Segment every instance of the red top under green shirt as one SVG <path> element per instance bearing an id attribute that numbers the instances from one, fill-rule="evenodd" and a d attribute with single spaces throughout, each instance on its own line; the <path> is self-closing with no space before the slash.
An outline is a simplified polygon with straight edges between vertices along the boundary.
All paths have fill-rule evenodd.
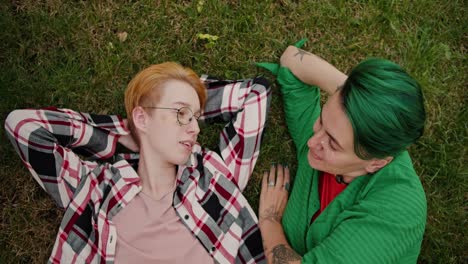
<path id="1" fill-rule="evenodd" d="M 312 223 L 320 214 L 331 202 L 337 196 L 348 186 L 342 183 L 338 183 L 334 174 L 331 174 L 323 171 L 319 177 L 319 190 L 320 204 L 320 208 L 314 215 L 311 220 Z"/>

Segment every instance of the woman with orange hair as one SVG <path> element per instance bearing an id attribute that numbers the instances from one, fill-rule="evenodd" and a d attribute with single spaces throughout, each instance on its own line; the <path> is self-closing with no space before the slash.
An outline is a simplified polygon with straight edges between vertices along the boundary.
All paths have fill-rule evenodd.
<path id="1" fill-rule="evenodd" d="M 194 72 L 175 63 L 165 63 L 151 66 L 138 73 L 128 86 L 124 97 L 128 121 L 116 116 L 87 114 L 65 109 L 54 108 L 15 110 L 7 117 L 5 127 L 8 136 L 23 162 L 36 180 L 65 212 L 49 262 L 54 263 L 186 263 L 188 258 L 193 263 L 257 263 L 265 260 L 256 216 L 242 193 L 256 162 L 270 98 L 268 84 L 264 78 L 236 81 L 218 81 L 204 76 L 200 79 Z M 208 123 L 219 121 L 228 122 L 221 133 L 218 152 L 202 148 L 197 142 L 199 117 Z M 120 145 L 138 153 L 115 155 L 115 148 Z"/>

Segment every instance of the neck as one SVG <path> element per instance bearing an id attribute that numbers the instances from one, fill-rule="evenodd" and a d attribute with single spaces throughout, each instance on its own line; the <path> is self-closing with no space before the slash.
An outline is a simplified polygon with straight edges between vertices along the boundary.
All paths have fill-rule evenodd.
<path id="1" fill-rule="evenodd" d="M 341 176 L 342 182 L 346 184 L 348 184 L 350 183 L 357 178 L 368 174 L 365 172 L 361 172 L 359 173 L 348 175 L 335 175 L 337 176 Z"/>
<path id="2" fill-rule="evenodd" d="M 138 174 L 140 177 L 142 184 L 143 192 L 148 195 L 156 199 L 159 199 L 166 194 L 171 191 L 175 184 L 176 178 L 176 166 L 167 162 L 163 162 L 159 156 L 155 155 L 149 155 L 149 153 L 145 153 L 142 148 L 140 152 L 140 160 L 138 166 Z"/>

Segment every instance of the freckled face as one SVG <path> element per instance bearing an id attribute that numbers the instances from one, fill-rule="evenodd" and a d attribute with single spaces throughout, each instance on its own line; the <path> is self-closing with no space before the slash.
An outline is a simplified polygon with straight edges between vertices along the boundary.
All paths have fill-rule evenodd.
<path id="1" fill-rule="evenodd" d="M 184 125 L 179 124 L 177 117 L 177 110 L 167 109 L 151 109 L 152 114 L 150 115 L 149 128 L 148 142 L 153 151 L 155 151 L 167 162 L 171 164 L 180 165 L 185 164 L 190 155 L 193 146 L 197 140 L 198 135 L 200 131 L 197 120 L 194 117 L 188 124 Z M 175 80 L 171 80 L 163 85 L 159 101 L 153 106 L 169 108 L 174 108 L 189 107 L 194 114 L 198 115 L 201 111 L 198 96 L 194 88 L 185 82 Z"/>

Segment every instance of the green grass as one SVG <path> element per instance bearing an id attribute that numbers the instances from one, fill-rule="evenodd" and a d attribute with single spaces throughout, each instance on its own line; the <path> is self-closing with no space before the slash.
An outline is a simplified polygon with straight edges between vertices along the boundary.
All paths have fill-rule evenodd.
<path id="1" fill-rule="evenodd" d="M 3 125 L 7 114 L 15 108 L 38 107 L 53 105 L 89 112 L 124 114 L 123 95 L 127 83 L 137 71 L 151 64 L 172 60 L 192 68 L 199 73 L 208 73 L 227 78 L 240 78 L 266 73 L 254 67 L 254 62 L 277 61 L 286 46 L 304 37 L 310 39 L 305 48 L 327 59 L 343 71 L 347 71 L 364 58 L 372 56 L 388 58 L 404 66 L 424 87 L 428 117 L 426 133 L 419 143 L 410 149 L 417 170 L 425 188 L 428 200 L 428 221 L 419 263 L 462 263 L 467 261 L 466 220 L 467 196 L 467 117 L 466 104 L 467 42 L 466 1 L 337 1 L 295 1 L 291 0 L 269 1 L 206 1 L 201 12 L 197 11 L 197 1 L 78 1 L 38 0 L 4 1 L 0 5 L 0 121 Z M 32 179 L 7 141 L 2 125 L 0 132 L 0 177 L 3 183 L 0 188 L 0 263 L 44 263 L 51 251 L 62 213 Z M 286 130 L 278 88 L 275 84 L 273 101 L 260 159 L 246 193 L 255 209 L 258 203 L 260 173 L 272 162 L 288 162 L 294 171 L 295 164 L 295 150 Z M 211 147 L 215 143 L 219 127 L 205 127 L 200 140 Z M 207 41 L 196 38 L 199 32 L 219 36 L 214 45 L 206 45 Z M 118 38 L 118 32 L 128 32 L 128 38 L 122 43 Z"/>

